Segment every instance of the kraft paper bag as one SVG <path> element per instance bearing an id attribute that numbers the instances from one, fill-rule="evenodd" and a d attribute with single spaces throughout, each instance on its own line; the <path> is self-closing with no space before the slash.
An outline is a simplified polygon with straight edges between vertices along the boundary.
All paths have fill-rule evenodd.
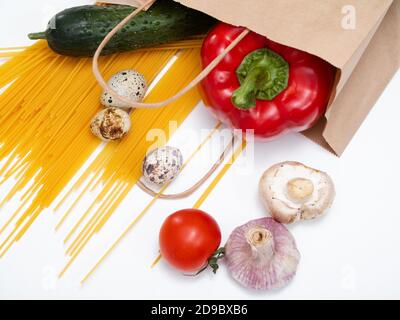
<path id="1" fill-rule="evenodd" d="M 235 25 L 244 26 L 277 42 L 317 55 L 338 68 L 336 85 L 324 118 L 313 128 L 304 133 L 309 138 L 340 156 L 400 65 L 400 0 L 203 0 L 174 0 L 186 6 L 199 10 L 220 20 Z M 144 0 L 114 0 L 109 2 L 136 5 Z"/>

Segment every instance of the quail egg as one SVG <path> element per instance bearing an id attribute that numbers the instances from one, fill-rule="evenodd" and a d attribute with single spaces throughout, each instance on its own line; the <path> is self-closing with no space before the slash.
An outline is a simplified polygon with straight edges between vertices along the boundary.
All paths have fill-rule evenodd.
<path id="1" fill-rule="evenodd" d="M 120 139 L 127 134 L 131 126 L 130 116 L 126 111 L 116 108 L 106 108 L 96 114 L 96 116 L 91 120 L 90 128 L 93 134 L 98 137 L 104 141 L 116 140 Z"/>
<path id="2" fill-rule="evenodd" d="M 129 98 L 137 102 L 141 102 L 145 95 L 147 88 L 146 80 L 142 74 L 134 70 L 123 70 L 113 75 L 108 82 L 109 87 L 121 96 Z M 129 108 L 129 105 L 119 100 L 111 94 L 104 90 L 100 97 L 101 103 L 106 107 Z"/>
<path id="3" fill-rule="evenodd" d="M 178 175 L 182 167 L 183 163 L 183 157 L 181 151 L 177 148 L 170 146 L 166 146 L 164 147 L 158 148 L 150 152 L 144 159 L 142 169 L 144 178 L 149 182 L 157 185 L 161 186 L 175 179 Z"/>

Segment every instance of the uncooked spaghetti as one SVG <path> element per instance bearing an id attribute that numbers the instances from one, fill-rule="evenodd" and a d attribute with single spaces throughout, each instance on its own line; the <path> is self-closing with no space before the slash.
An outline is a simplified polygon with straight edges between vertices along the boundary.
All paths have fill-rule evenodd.
<path id="1" fill-rule="evenodd" d="M 66 186 L 101 144 L 89 131 L 88 124 L 100 107 L 99 101 L 100 89 L 92 75 L 90 59 L 65 57 L 54 54 L 41 40 L 29 48 L 0 48 L 0 57 L 9 58 L 0 68 L 0 87 L 8 87 L 0 97 L 0 186 L 12 179 L 15 183 L 0 201 L 2 206 L 14 200 L 19 201 L 19 208 L 7 214 L 7 218 L 0 228 L 0 257 L 4 255 L 27 231 L 45 209 L 52 207 L 61 214 L 56 229 L 60 229 L 73 212 L 78 215 L 77 222 L 66 232 L 67 253 L 70 257 L 60 275 L 65 273 L 95 234 L 100 231 L 141 176 L 141 162 L 152 142 L 146 140 L 147 133 L 154 128 L 168 131 L 170 121 L 175 121 L 179 126 L 201 100 L 199 93 L 195 89 L 166 108 L 149 110 L 143 109 L 134 110 L 131 115 L 132 131 L 123 141 L 107 143 L 73 185 L 66 191 Z M 101 58 L 102 72 L 107 76 L 126 68 L 136 69 L 143 74 L 150 83 L 169 62 L 173 64 L 148 95 L 146 103 L 168 98 L 188 83 L 200 71 L 199 52 L 202 38 L 194 38 L 154 48 Z M 98 190 L 94 200 L 81 211 L 76 212 L 84 193 Z M 206 197 L 225 173 L 229 166 L 225 166 L 213 181 L 202 198 Z M 138 217 L 143 216 L 157 199 L 156 196 Z M 77 189 L 81 193 L 71 202 L 70 197 Z M 67 206 L 66 210 L 61 212 L 60 208 Z"/>
<path id="2" fill-rule="evenodd" d="M 79 59 L 54 55 L 43 42 L 39 42 L 0 66 L 0 83 L 2 87 L 14 81 L 1 96 L 0 105 L 0 134 L 1 140 L 0 159 L 6 159 L 0 168 L 0 174 L 3 182 L 9 179 L 16 179 L 16 182 L 2 200 L 2 205 L 15 198 L 21 202 L 20 208 L 10 214 L 8 219 L 0 230 L 5 239 L 0 243 L 0 256 L 4 255 L 14 242 L 20 239 L 43 210 L 50 206 L 71 179 L 100 144 L 98 140 L 89 133 L 88 123 L 99 108 L 98 99 L 100 92 L 92 75 L 90 59 L 85 58 Z M 179 51 L 175 49 L 164 49 L 121 54 L 104 58 L 104 71 L 109 75 L 124 68 L 137 68 L 151 82 L 168 61 Z M 152 128 L 153 122 L 157 123 L 158 116 L 157 112 L 148 113 L 134 112 L 132 116 L 132 122 L 140 121 L 142 133 Z M 107 147 L 96 164 L 108 159 L 113 159 L 113 150 L 120 147 L 117 142 Z M 164 121 L 171 120 L 177 112 L 174 107 L 159 113 Z M 135 139 L 134 144 L 140 146 L 142 135 L 136 136 L 135 131 L 122 142 L 121 146 Z M 104 183 L 114 170 L 112 160 L 105 168 Z M 186 109 L 178 109 L 178 116 L 184 118 Z M 192 56 L 198 53 L 196 49 L 187 49 L 182 52 L 191 52 Z M 110 181 L 105 187 L 105 194 L 112 190 Z M 191 69 L 185 70 L 179 71 L 185 73 L 191 77 Z M 196 103 L 200 100 L 196 94 Z"/>

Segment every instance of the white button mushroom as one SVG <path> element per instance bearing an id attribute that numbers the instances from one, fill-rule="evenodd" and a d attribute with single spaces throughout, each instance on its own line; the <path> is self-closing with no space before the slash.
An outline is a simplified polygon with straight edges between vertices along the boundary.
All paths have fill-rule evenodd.
<path id="1" fill-rule="evenodd" d="M 144 159 L 142 169 L 144 178 L 149 182 L 161 186 L 175 179 L 178 175 L 182 167 L 183 163 L 183 157 L 181 151 L 177 148 L 169 146 L 158 148 L 149 153 Z"/>
<path id="2" fill-rule="evenodd" d="M 123 70 L 112 76 L 108 82 L 108 85 L 117 93 L 121 96 L 130 98 L 136 102 L 141 102 L 145 95 L 147 88 L 146 80 L 143 75 L 138 72 L 134 70 Z M 114 96 L 104 90 L 101 96 L 101 102 L 104 106 L 108 107 L 129 108 L 129 105 L 125 104 L 125 103 L 118 100 Z"/>
<path id="3" fill-rule="evenodd" d="M 107 141 L 120 139 L 127 134 L 131 126 L 131 123 L 129 114 L 123 110 L 116 108 L 107 108 L 97 113 L 95 117 L 91 120 L 90 128 L 93 134 L 98 137 L 104 141 Z"/>
<path id="4" fill-rule="evenodd" d="M 260 179 L 259 188 L 261 198 L 264 204 L 271 214 L 273 218 L 282 223 L 291 223 L 300 220 L 314 219 L 324 213 L 331 205 L 335 196 L 335 190 L 333 182 L 329 175 L 324 172 L 314 169 L 297 162 L 288 161 L 276 164 L 267 170 Z"/>

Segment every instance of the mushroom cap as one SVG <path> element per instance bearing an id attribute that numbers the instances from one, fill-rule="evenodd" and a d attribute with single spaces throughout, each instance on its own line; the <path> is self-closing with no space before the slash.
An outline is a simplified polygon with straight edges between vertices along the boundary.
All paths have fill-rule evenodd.
<path id="1" fill-rule="evenodd" d="M 319 170 L 309 167 L 301 163 L 292 161 L 277 163 L 265 171 L 260 180 L 259 185 L 259 190 L 262 201 L 271 214 L 273 218 L 282 223 L 292 223 L 299 220 L 306 220 L 313 219 L 323 214 L 331 205 L 335 197 L 335 190 L 333 182 L 328 174 Z M 293 181 L 296 183 L 293 187 Z"/>

